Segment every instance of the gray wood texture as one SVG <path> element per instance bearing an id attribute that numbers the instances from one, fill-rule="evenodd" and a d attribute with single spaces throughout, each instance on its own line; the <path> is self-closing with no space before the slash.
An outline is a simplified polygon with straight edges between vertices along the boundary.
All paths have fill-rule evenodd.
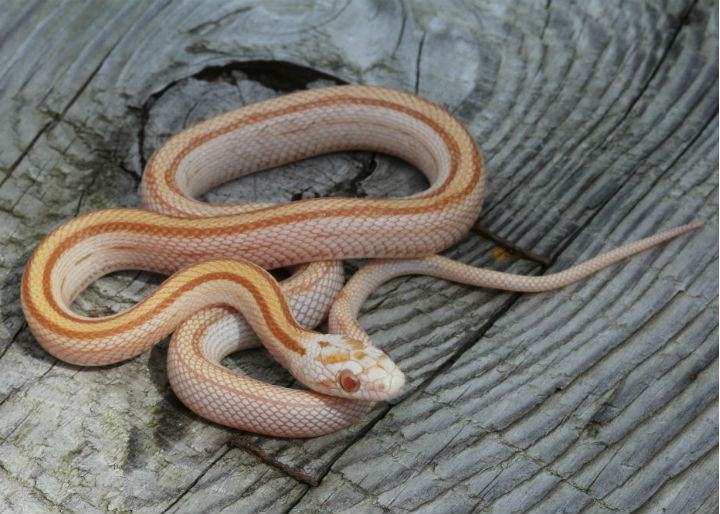
<path id="1" fill-rule="evenodd" d="M 156 513 L 237 512 L 347 513 L 428 512 L 702 513 L 718 511 L 718 225 L 718 6 L 709 0 L 637 0 L 341 1 L 3 2 L 0 20 L 0 229 L 3 251 L 0 255 L 0 512 L 119 512 Z M 550 270 L 507 256 L 473 233 L 445 253 L 469 264 L 536 275 L 563 268 L 627 242 L 694 219 L 705 220 L 704 228 L 562 290 L 532 296 L 476 289 L 423 277 L 400 278 L 379 289 L 365 305 L 360 322 L 408 374 L 408 386 L 396 400 L 378 405 L 365 419 L 342 432 L 305 441 L 245 436 L 275 457 L 322 480 L 320 487 L 309 488 L 226 443 L 235 432 L 195 417 L 171 394 L 165 372 L 166 341 L 129 362 L 101 368 L 79 368 L 56 361 L 36 345 L 19 306 L 19 279 L 30 251 L 54 226 L 82 212 L 113 206 L 138 206 L 137 189 L 145 162 L 162 141 L 186 125 L 231 108 L 293 90 L 345 82 L 382 85 L 416 92 L 448 108 L 466 124 L 484 151 L 490 188 L 479 222 L 508 239 L 556 260 Z M 392 196 L 421 190 L 424 182 L 417 171 L 395 159 L 363 152 L 320 157 L 258 174 L 214 190 L 206 200 L 261 199 L 284 201 L 321 195 Z M 80 312 L 108 313 L 133 305 L 163 279 L 152 274 L 127 271 L 97 281 L 75 304 Z M 228 358 L 228 365 L 275 383 L 291 384 L 290 376 L 259 350 Z"/>

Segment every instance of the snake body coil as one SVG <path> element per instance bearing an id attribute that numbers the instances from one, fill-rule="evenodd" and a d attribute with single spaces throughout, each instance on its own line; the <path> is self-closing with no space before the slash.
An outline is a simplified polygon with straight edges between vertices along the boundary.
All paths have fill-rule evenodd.
<path id="1" fill-rule="evenodd" d="M 22 306 L 31 330 L 41 345 L 59 359 L 79 365 L 108 365 L 140 354 L 176 329 L 167 360 L 172 388 L 189 408 L 217 422 L 256 432 L 289 437 L 306 437 L 334 431 L 360 418 L 375 402 L 393 395 L 404 385 L 403 375 L 385 353 L 374 347 L 355 319 L 360 304 L 377 284 L 399 274 L 424 273 L 473 284 L 517 290 L 547 290 L 574 282 L 601 268 L 696 226 L 689 225 L 628 246 L 567 271 L 561 278 L 521 277 L 471 268 L 432 255 L 462 238 L 480 212 L 486 179 L 476 141 L 458 121 L 439 106 L 411 94 L 377 87 L 345 86 L 301 92 L 252 105 L 199 123 L 172 137 L 152 156 L 142 180 L 143 209 L 108 209 L 83 215 L 64 223 L 44 239 L 28 261 L 22 281 Z M 416 196 L 390 199 L 322 198 L 277 205 L 262 202 L 211 206 L 194 199 L 224 181 L 259 170 L 323 153 L 359 149 L 387 153 L 411 162 L 426 175 L 431 187 Z M 73 300 L 91 281 L 119 269 L 142 269 L 172 275 L 147 298 L 126 312 L 99 319 L 82 317 L 69 309 Z M 272 354 L 312 391 L 290 390 L 264 384 L 228 371 L 219 364 L 227 354 L 248 346 L 249 328 L 259 335 Z M 342 269 L 337 259 L 368 257 L 392 259 L 367 266 L 342 292 L 331 312 L 329 336 L 309 330 L 321 322 L 342 286 Z M 263 269 L 304 264 L 280 287 Z M 243 312 L 243 322 L 228 306 Z"/>

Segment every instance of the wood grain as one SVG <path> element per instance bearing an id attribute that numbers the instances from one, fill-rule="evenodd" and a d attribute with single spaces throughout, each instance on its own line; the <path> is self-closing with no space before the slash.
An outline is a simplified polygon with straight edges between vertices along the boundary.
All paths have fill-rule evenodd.
<path id="1" fill-rule="evenodd" d="M 458 512 L 717 512 L 718 453 L 717 214 L 718 180 L 718 7 L 713 1 L 570 1 L 467 2 L 353 0 L 345 2 L 34 2 L 6 1 L 0 25 L 0 113 L 7 124 L 0 139 L 0 284 L 0 510 L 4 512 Z M 475 265 L 533 275 L 558 270 L 621 244 L 697 218 L 707 222 L 701 230 L 557 292 L 526 295 L 475 289 L 422 277 L 398 279 L 380 288 L 366 304 L 360 321 L 406 372 L 410 382 L 398 400 L 378 406 L 364 421 L 342 432 L 302 442 L 248 436 L 263 451 L 323 481 L 310 489 L 225 443 L 235 434 L 194 416 L 171 394 L 165 372 L 166 343 L 120 366 L 82 369 L 57 362 L 40 349 L 25 326 L 19 304 L 19 278 L 30 250 L 57 224 L 77 214 L 104 207 L 138 205 L 137 187 L 146 159 L 167 137 L 186 125 L 238 106 L 292 90 L 344 82 L 376 84 L 417 92 L 456 113 L 477 139 L 487 162 L 489 191 L 480 222 L 506 238 L 555 260 L 549 270 L 496 252 L 494 246 L 472 233 L 445 254 Z M 213 190 L 206 199 L 223 202 L 242 198 L 285 201 L 324 195 L 389 196 L 422 190 L 425 181 L 408 165 L 384 156 L 361 152 L 320 157 L 258 174 Z M 75 303 L 78 310 L 99 315 L 125 308 L 146 295 L 163 277 L 129 270 L 98 281 Z M 228 364 L 263 379 L 290 385 L 291 377 L 259 351 L 231 357 Z M 349 273 L 362 263 L 348 262 Z"/>

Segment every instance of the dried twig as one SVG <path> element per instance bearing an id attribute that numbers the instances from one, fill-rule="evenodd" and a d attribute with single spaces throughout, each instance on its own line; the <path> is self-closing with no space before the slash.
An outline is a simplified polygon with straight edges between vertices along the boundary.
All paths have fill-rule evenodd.
<path id="1" fill-rule="evenodd" d="M 241 438 L 235 438 L 228 443 L 234 447 L 239 448 L 244 450 L 264 463 L 269 465 L 276 469 L 301 482 L 309 485 L 315 487 L 319 486 L 319 481 L 313 477 L 293 467 L 283 463 L 274 457 L 248 441 Z"/>
<path id="2" fill-rule="evenodd" d="M 550 267 L 552 264 L 552 260 L 547 257 L 541 256 L 533 252 L 526 250 L 507 240 L 495 234 L 485 227 L 479 224 L 474 225 L 471 230 L 487 239 L 488 239 L 509 252 L 519 257 L 536 262 L 546 267 Z"/>

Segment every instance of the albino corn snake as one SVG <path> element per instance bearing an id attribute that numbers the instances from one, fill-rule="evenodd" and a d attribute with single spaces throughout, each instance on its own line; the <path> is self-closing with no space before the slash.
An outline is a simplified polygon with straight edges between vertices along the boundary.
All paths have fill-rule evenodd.
<path id="1" fill-rule="evenodd" d="M 471 134 L 453 117 L 437 105 L 410 94 L 378 87 L 344 86 L 302 92 L 250 105 L 189 127 L 166 142 L 152 157 L 142 178 L 143 209 L 108 209 L 83 215 L 64 223 L 45 238 L 29 259 L 23 278 L 21 294 L 24 313 L 37 342 L 57 358 L 77 365 L 100 365 L 131 359 L 175 330 L 168 355 L 168 371 L 173 390 L 188 407 L 208 419 L 245 430 L 286 437 L 309 437 L 337 430 L 361 418 L 376 402 L 396 394 L 404 384 L 403 374 L 384 352 L 376 348 L 355 320 L 361 304 L 376 286 L 396 275 L 422 273 L 480 286 L 521 291 L 547 291 L 575 282 L 607 266 L 698 226 L 692 223 L 625 246 L 555 275 L 524 277 L 474 268 L 434 255 L 459 240 L 478 217 L 484 196 L 485 178 L 481 155 Z M 359 149 L 388 153 L 409 161 L 426 175 L 431 187 L 415 196 L 394 199 L 320 198 L 279 205 L 264 203 L 209 205 L 193 199 L 218 184 L 251 172 L 323 153 Z M 119 269 L 142 269 L 173 275 L 144 300 L 125 312 L 103 318 L 86 318 L 69 309 L 76 295 L 100 276 Z M 257 333 L 272 355 L 312 391 L 288 390 L 238 375 L 219 365 L 226 354 L 256 344 L 249 331 Z M 341 292 L 343 277 L 339 258 L 384 258 L 362 268 Z M 293 266 L 293 276 L 279 286 L 264 269 Z M 321 323 L 330 307 L 329 335 L 307 330 Z M 251 328 L 233 310 L 240 310 Z"/>

